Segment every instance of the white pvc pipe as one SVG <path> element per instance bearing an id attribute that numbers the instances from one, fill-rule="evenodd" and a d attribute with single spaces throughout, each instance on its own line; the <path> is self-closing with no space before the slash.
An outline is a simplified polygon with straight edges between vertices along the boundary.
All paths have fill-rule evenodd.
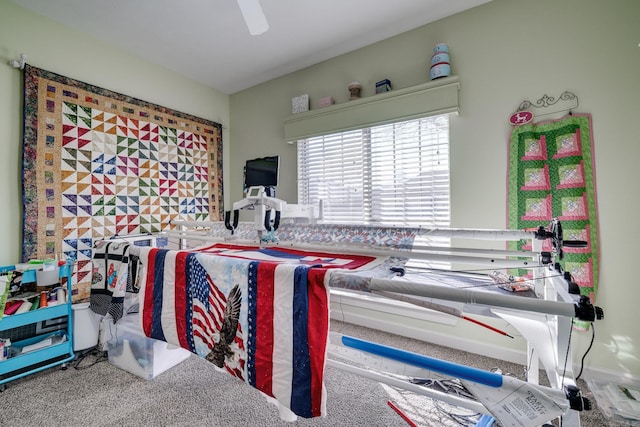
<path id="1" fill-rule="evenodd" d="M 491 251 L 485 252 L 490 256 L 484 257 L 435 253 L 403 251 L 371 247 L 356 247 L 343 244 L 311 244 L 299 242 L 283 241 L 276 243 L 261 243 L 260 247 L 282 247 L 303 250 L 309 250 L 325 252 L 339 252 L 344 254 L 377 256 L 378 257 L 393 256 L 432 261 L 478 265 L 494 268 L 532 268 L 541 266 L 534 258 L 535 254 L 528 252 L 519 252 L 520 257 L 529 257 L 529 260 L 521 260 L 491 257 L 491 255 L 504 255 L 503 253 Z M 166 231 L 167 235 L 185 239 L 191 239 L 216 243 L 247 245 L 259 245 L 257 241 L 242 239 L 225 239 L 191 232 L 177 231 Z M 465 251 L 462 249 L 452 249 L 452 251 Z M 482 250 L 474 250 L 479 253 L 483 253 Z"/>
<path id="2" fill-rule="evenodd" d="M 537 256 L 537 253 L 531 252 L 507 250 L 463 247 L 445 247 L 422 245 L 416 245 L 414 244 L 411 249 L 411 253 L 418 252 L 441 252 L 477 254 L 486 255 L 493 257 L 506 257 L 510 256 L 515 257 L 529 257 L 533 258 Z"/>
<path id="3" fill-rule="evenodd" d="M 407 227 L 418 231 L 420 236 L 425 236 L 455 238 L 464 239 L 487 240 L 515 241 L 523 239 L 531 239 L 535 237 L 534 231 L 489 229 L 442 228 L 423 228 Z M 170 224 L 182 225 L 192 227 L 201 227 L 214 226 L 221 222 L 192 221 L 174 220 Z M 399 230 L 403 227 L 397 227 Z"/>
<path id="4" fill-rule="evenodd" d="M 424 236 L 443 237 L 465 239 L 488 240 L 515 241 L 523 239 L 530 239 L 534 237 L 534 233 L 530 231 L 512 230 L 477 229 L 435 228 L 433 229 L 420 229 L 420 235 Z"/>
<path id="5" fill-rule="evenodd" d="M 548 301 L 532 298 L 512 296 L 486 292 L 470 288 L 464 289 L 459 289 L 441 286 L 397 280 L 371 278 L 368 283 L 371 291 L 388 291 L 465 303 L 507 308 L 563 316 L 572 318 L 576 316 L 575 305 L 568 302 Z M 333 273 L 339 275 L 344 273 Z"/>
<path id="6" fill-rule="evenodd" d="M 216 226 L 222 224 L 222 222 L 220 221 L 195 221 L 177 220 L 173 220 L 169 222 L 172 224 L 180 226 L 195 227 L 211 227 Z"/>
<path id="7" fill-rule="evenodd" d="M 347 254 L 378 256 L 394 256 L 425 260 L 466 264 L 480 265 L 498 268 L 532 268 L 540 266 L 538 262 L 532 259 L 526 260 L 519 260 L 494 257 L 479 257 L 422 252 L 402 251 L 390 249 L 383 249 L 359 247 L 355 248 L 340 244 L 322 245 L 316 245 L 297 242 L 292 242 L 284 241 L 277 244 L 268 244 L 264 247 L 286 247 L 304 250 L 309 250 L 329 252 L 339 252 Z M 522 252 L 520 256 L 532 258 L 535 254 Z"/>

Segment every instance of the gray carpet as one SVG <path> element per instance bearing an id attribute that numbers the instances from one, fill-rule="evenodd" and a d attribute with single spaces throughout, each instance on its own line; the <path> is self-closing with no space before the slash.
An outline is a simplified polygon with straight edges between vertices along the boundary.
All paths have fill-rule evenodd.
<path id="1" fill-rule="evenodd" d="M 315 419 L 301 419 L 291 424 L 280 420 L 276 407 L 269 403 L 254 389 L 229 375 L 215 371 L 208 362 L 194 356 L 148 381 L 113 366 L 98 354 L 90 354 L 78 363 L 71 363 L 67 369 L 54 368 L 19 379 L 8 384 L 6 390 L 0 394 L 0 425 L 16 427 L 27 426 L 205 426 L 211 427 L 260 426 L 402 426 L 409 425 L 386 403 L 391 399 L 419 426 L 460 425 L 446 413 L 457 412 L 433 403 L 427 398 L 396 390 L 367 379 L 328 367 L 326 374 L 328 417 Z M 470 354 L 343 323 L 334 321 L 330 329 L 349 335 L 484 369 L 500 368 L 504 372 L 523 378 L 523 366 Z M 597 409 L 581 414 L 581 426 L 591 427 L 611 425 Z M 579 382 L 584 394 L 589 397 L 587 385 Z"/>

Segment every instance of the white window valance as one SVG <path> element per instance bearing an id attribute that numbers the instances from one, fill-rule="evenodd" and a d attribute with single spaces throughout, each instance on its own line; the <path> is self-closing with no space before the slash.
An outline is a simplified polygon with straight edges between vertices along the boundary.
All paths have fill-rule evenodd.
<path id="1" fill-rule="evenodd" d="M 459 112 L 459 78 L 455 76 L 440 79 L 419 85 L 380 94 L 290 116 L 284 122 L 284 135 L 285 141 L 291 142 L 311 137 L 400 121 L 454 112 Z"/>

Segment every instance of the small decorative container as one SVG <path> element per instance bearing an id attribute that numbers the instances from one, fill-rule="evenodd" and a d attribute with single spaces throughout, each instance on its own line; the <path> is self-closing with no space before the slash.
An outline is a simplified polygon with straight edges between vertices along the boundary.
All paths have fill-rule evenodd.
<path id="1" fill-rule="evenodd" d="M 445 52 L 440 52 L 433 55 L 432 56 L 431 61 L 431 65 L 434 65 L 438 63 L 450 63 L 449 56 L 449 54 Z"/>
<path id="2" fill-rule="evenodd" d="M 451 72 L 451 68 L 450 64 L 446 63 L 440 63 L 433 65 L 430 69 L 430 80 L 434 80 L 438 78 L 446 77 L 450 76 Z"/>
<path id="3" fill-rule="evenodd" d="M 292 98 L 292 113 L 294 114 L 309 111 L 309 96 L 308 94 L 304 94 L 299 96 Z"/>
<path id="4" fill-rule="evenodd" d="M 451 68 L 449 56 L 449 48 L 447 44 L 443 43 L 439 43 L 434 47 L 433 51 L 434 53 L 431 58 L 431 62 L 429 74 L 431 81 L 439 78 L 446 77 L 451 75 Z"/>
<path id="5" fill-rule="evenodd" d="M 445 43 L 440 43 L 436 45 L 433 50 L 434 54 L 441 53 L 447 53 L 449 52 L 449 48 L 447 44 Z"/>
<path id="6" fill-rule="evenodd" d="M 385 79 L 376 83 L 375 87 L 376 89 L 376 93 L 382 93 L 386 92 L 391 91 L 391 83 L 389 79 Z"/>
<path id="7" fill-rule="evenodd" d="M 334 104 L 334 101 L 332 97 L 325 97 L 318 100 L 318 108 L 322 108 L 330 106 Z"/>
<path id="8" fill-rule="evenodd" d="M 361 84 L 358 82 L 354 81 L 348 85 L 348 89 L 350 94 L 350 100 L 359 99 L 361 96 Z"/>

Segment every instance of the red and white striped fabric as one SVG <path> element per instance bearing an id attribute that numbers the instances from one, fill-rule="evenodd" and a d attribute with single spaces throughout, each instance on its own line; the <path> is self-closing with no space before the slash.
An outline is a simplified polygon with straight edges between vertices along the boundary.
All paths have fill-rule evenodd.
<path id="1" fill-rule="evenodd" d="M 276 400 L 297 415 L 304 417 L 317 417 L 326 415 L 326 392 L 324 381 L 329 325 L 329 297 L 327 263 L 277 262 L 272 259 L 258 261 L 242 257 L 200 252 L 174 251 L 152 248 L 135 248 L 143 265 L 141 280 L 141 322 L 146 335 L 152 338 L 160 339 L 187 349 L 211 361 L 214 353 L 224 351 L 224 369 Z M 232 331 L 228 331 L 230 308 L 238 300 L 237 324 Z M 367 262 L 364 258 L 351 263 L 352 268 Z M 339 262 L 341 268 L 350 263 Z M 326 261 L 326 254 L 318 255 Z"/>

